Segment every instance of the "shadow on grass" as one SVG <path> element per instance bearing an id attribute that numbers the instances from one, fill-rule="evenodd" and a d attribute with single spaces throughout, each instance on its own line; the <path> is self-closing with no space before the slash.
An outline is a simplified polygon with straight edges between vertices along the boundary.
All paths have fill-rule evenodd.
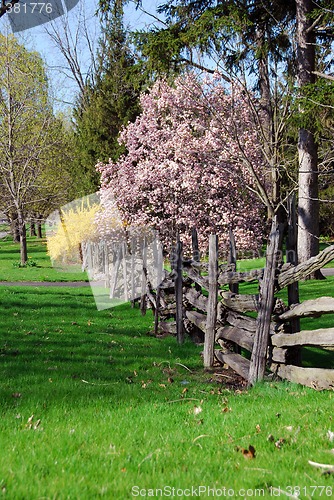
<path id="1" fill-rule="evenodd" d="M 303 366 L 306 367 L 323 368 L 330 369 L 334 369 L 334 350 L 327 349 L 323 348 L 312 347 L 302 348 L 302 358 Z"/>
<path id="2" fill-rule="evenodd" d="M 1 313 L 0 354 L 0 399 L 6 407 L 17 407 L 24 400 L 56 402 L 64 398 L 70 398 L 74 405 L 87 399 L 109 397 L 115 400 L 154 400 L 158 392 L 164 391 L 160 384 L 165 383 L 167 378 L 162 372 L 162 367 L 179 360 L 194 369 L 200 366 L 199 348 L 190 343 L 178 347 L 175 338 L 157 339 L 149 335 L 154 317 L 150 311 L 143 318 L 138 309 L 132 309 L 128 303 L 105 311 L 97 311 L 90 289 L 56 289 L 50 288 L 42 290 L 0 287 Z M 154 389 L 146 392 L 142 390 L 147 384 Z"/>

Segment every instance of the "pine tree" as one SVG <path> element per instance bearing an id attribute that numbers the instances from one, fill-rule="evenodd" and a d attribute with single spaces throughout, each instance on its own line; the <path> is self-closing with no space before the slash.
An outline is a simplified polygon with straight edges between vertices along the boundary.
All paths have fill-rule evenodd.
<path id="1" fill-rule="evenodd" d="M 328 72 L 333 61 L 331 57 L 334 20 L 332 0 L 297 0 L 293 2 L 282 0 L 274 2 L 265 1 L 201 0 L 169 0 L 159 8 L 160 13 L 166 16 L 165 26 L 160 29 L 156 28 L 137 34 L 137 40 L 144 54 L 153 66 L 158 61 L 157 70 L 167 70 L 171 66 L 193 65 L 201 67 L 193 58 L 196 50 L 207 56 L 220 54 L 223 69 L 228 80 L 230 72 L 239 77 L 241 67 L 252 71 L 248 74 L 258 86 L 261 108 L 261 116 L 264 144 L 263 149 L 272 173 L 272 209 L 277 211 L 286 196 L 281 192 L 280 178 L 291 166 L 283 164 L 287 160 L 279 155 L 284 148 L 284 130 L 289 124 L 280 114 L 283 107 L 277 107 L 278 87 L 272 87 L 276 81 L 280 84 L 287 76 L 295 87 L 292 102 L 298 100 L 300 113 L 299 138 L 294 142 L 299 155 L 299 256 L 301 262 L 318 252 L 319 223 L 318 180 L 319 166 L 318 155 L 319 145 L 316 141 L 314 123 L 305 124 L 305 113 L 311 101 L 305 106 L 305 94 L 318 85 L 315 76 L 332 79 Z M 314 108 L 319 115 L 318 96 L 313 101 Z M 321 60 L 326 60 L 325 68 L 318 67 Z"/>
<path id="2" fill-rule="evenodd" d="M 78 182 L 78 192 L 86 194 L 97 189 L 99 181 L 99 177 L 95 170 L 95 166 L 99 161 L 106 162 L 111 159 L 115 162 L 124 150 L 118 142 L 118 135 L 123 126 L 135 119 L 139 112 L 139 96 L 143 83 L 138 62 L 132 53 L 123 22 L 123 2 L 116 2 L 111 10 L 101 14 L 102 34 L 99 44 L 95 76 L 87 84 L 84 92 L 79 96 L 74 115 L 76 127 L 76 141 L 78 150 L 77 169 L 80 178 Z"/>

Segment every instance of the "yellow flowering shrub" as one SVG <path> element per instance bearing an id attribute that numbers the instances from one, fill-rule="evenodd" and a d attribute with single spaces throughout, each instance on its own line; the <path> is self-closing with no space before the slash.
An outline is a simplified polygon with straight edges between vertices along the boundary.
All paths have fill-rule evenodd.
<path id="1" fill-rule="evenodd" d="M 76 264 L 81 263 L 81 243 L 85 240 L 93 241 L 97 236 L 97 232 L 96 215 L 100 208 L 99 203 L 93 203 L 95 204 L 83 206 L 83 204 L 74 208 L 70 208 L 65 211 L 59 211 L 58 221 L 48 237 L 48 253 L 53 261 L 61 261 L 62 264 Z"/>

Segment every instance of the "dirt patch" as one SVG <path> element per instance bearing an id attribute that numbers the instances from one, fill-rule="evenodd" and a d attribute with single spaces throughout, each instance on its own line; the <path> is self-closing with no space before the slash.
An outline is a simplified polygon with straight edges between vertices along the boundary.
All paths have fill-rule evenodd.
<path id="1" fill-rule="evenodd" d="M 242 377 L 235 372 L 235 371 L 228 367 L 224 367 L 220 366 L 215 367 L 208 381 L 215 384 L 219 385 L 222 390 L 226 390 L 227 389 L 236 392 L 240 391 L 244 392 L 247 388 L 247 381 Z"/>

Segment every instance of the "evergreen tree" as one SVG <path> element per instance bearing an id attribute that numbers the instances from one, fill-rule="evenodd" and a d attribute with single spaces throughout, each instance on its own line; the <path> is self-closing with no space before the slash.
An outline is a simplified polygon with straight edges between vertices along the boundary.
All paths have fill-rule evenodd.
<path id="1" fill-rule="evenodd" d="M 122 127 L 135 119 L 139 112 L 139 95 L 143 84 L 143 80 L 138 62 L 132 53 L 127 34 L 124 28 L 123 19 L 123 2 L 115 2 L 113 8 L 101 14 L 102 32 L 97 57 L 96 73 L 86 85 L 84 92 L 80 95 L 74 112 L 75 124 L 75 136 L 78 152 L 77 164 L 76 168 L 78 173 L 78 194 L 88 193 L 97 190 L 99 178 L 94 166 L 100 161 L 107 162 L 111 159 L 115 162 L 123 150 L 118 141 L 118 136 Z"/>
<path id="2" fill-rule="evenodd" d="M 284 169 L 289 168 L 279 154 L 282 149 L 286 124 L 279 114 L 283 108 L 277 107 L 277 87 L 272 85 L 283 80 L 288 75 L 295 91 L 293 98 L 299 102 L 299 132 L 295 147 L 299 154 L 299 256 L 302 261 L 318 253 L 319 221 L 318 182 L 319 164 L 318 157 L 319 145 L 316 141 L 314 123 L 305 124 L 305 111 L 310 105 L 305 106 L 305 93 L 318 84 L 315 75 L 327 78 L 332 58 L 329 54 L 332 45 L 333 29 L 333 17 L 332 0 L 297 0 L 293 2 L 282 0 L 274 2 L 265 1 L 169 0 L 158 9 L 166 18 L 166 26 L 161 29 L 154 28 L 136 35 L 142 51 L 152 65 L 156 64 L 159 71 L 173 66 L 191 65 L 201 67 L 194 57 L 194 49 L 205 55 L 219 54 L 227 80 L 230 72 L 239 77 L 241 68 L 248 68 L 248 76 L 252 75 L 258 87 L 261 107 L 261 117 L 264 143 L 263 149 L 272 173 L 272 210 L 277 211 L 284 199 L 280 185 L 280 179 Z M 319 62 L 327 56 L 325 68 L 319 68 Z M 315 99 L 312 105 L 319 110 Z"/>

